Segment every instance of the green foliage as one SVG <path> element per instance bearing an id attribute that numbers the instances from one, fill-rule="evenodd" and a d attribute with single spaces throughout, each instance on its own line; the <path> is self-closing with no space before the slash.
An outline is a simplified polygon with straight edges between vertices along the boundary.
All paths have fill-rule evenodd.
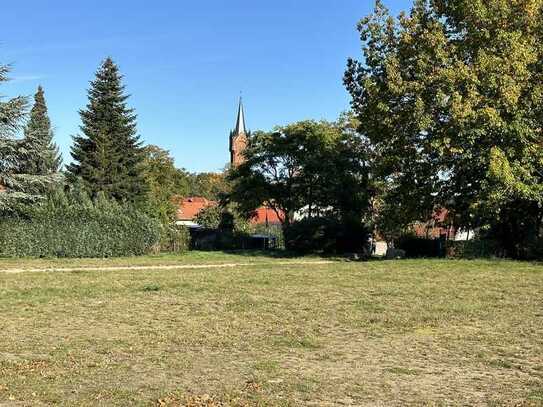
<path id="1" fill-rule="evenodd" d="M 210 205 L 199 212 L 195 220 L 196 223 L 206 228 L 211 229 L 217 229 L 221 223 L 222 215 L 224 210 L 218 205 Z"/>
<path id="2" fill-rule="evenodd" d="M 181 197 L 189 195 L 189 179 L 185 172 L 176 168 L 173 160 L 168 151 L 164 150 L 157 146 L 150 145 L 143 148 L 144 158 L 142 166 L 143 175 L 148 187 L 148 197 L 149 213 L 154 217 L 160 220 L 164 224 L 174 222 L 178 206 L 177 202 Z"/>
<path id="3" fill-rule="evenodd" d="M 543 122 L 543 52 L 541 37 L 543 30 L 543 0 L 496 1 L 440 0 L 434 1 L 416 0 L 409 15 L 403 14 L 397 19 L 390 16 L 387 9 L 378 0 L 374 13 L 360 21 L 359 26 L 364 62 L 349 60 L 344 82 L 352 97 L 352 106 L 359 119 L 359 131 L 370 140 L 374 153 L 374 174 L 383 184 L 386 199 L 392 207 L 400 201 L 402 224 L 424 219 L 437 206 L 446 207 L 454 217 L 455 225 L 465 228 L 473 228 L 500 223 L 510 236 L 521 227 L 519 221 L 535 226 L 540 224 L 543 216 L 543 143 L 541 130 Z M 502 241 L 506 254 L 517 257 L 522 255 L 512 241 Z M 522 218 L 508 211 L 515 206 L 532 208 L 527 218 Z"/>
<path id="4" fill-rule="evenodd" d="M 161 232 L 160 247 L 160 252 L 178 253 L 182 253 L 188 251 L 190 247 L 190 242 L 191 240 L 189 231 L 186 227 L 178 226 L 174 224 L 162 224 Z"/>
<path id="5" fill-rule="evenodd" d="M 191 174 L 187 174 L 188 190 L 188 194 L 185 196 L 196 196 L 205 198 L 212 201 L 218 201 L 222 199 L 222 197 L 230 191 L 230 186 L 225 174 L 223 173 L 215 173 L 203 172 L 205 173 Z"/>
<path id="6" fill-rule="evenodd" d="M 22 127 L 22 120 L 26 117 L 27 101 L 25 97 L 16 97 L 6 101 L 0 100 L 0 216 L 12 213 L 26 205 L 40 200 L 47 189 L 59 181 L 61 177 L 57 174 L 36 174 L 26 171 L 27 164 L 32 160 L 36 152 L 26 144 L 24 140 L 17 138 L 17 133 Z M 0 84 L 7 81 L 7 76 L 10 70 L 9 66 L 0 65 Z"/>
<path id="7" fill-rule="evenodd" d="M 75 193 L 69 195 L 56 191 L 43 204 L 32 207 L 27 217 L 8 217 L 0 219 L 0 256 L 15 257 L 48 257 L 52 256 L 65 257 L 107 257 L 141 255 L 150 252 L 160 240 L 160 227 L 158 223 L 132 207 L 109 200 L 102 193 L 92 202 L 85 193 Z"/>
<path id="8" fill-rule="evenodd" d="M 30 113 L 30 119 L 25 129 L 24 145 L 30 154 L 23 167 L 23 172 L 34 175 L 44 175 L 58 173 L 60 169 L 62 162 L 58 147 L 53 141 L 53 134 L 46 104 L 43 88 L 39 86 L 34 98 L 35 101 Z"/>
<path id="9" fill-rule="evenodd" d="M 140 203 L 146 200 L 146 185 L 142 172 L 142 162 L 144 158 L 140 140 L 136 133 L 136 116 L 133 110 L 128 107 L 126 102 L 128 97 L 124 92 L 121 75 L 118 68 L 111 59 L 107 58 L 100 67 L 88 92 L 88 103 L 86 109 L 80 111 L 82 122 L 81 130 L 82 134 L 74 137 L 74 144 L 72 148 L 72 156 L 75 161 L 67 167 L 69 178 L 73 183 L 77 177 L 81 179 L 86 190 L 94 197 L 102 191 L 107 197 L 122 201 Z"/>
<path id="10" fill-rule="evenodd" d="M 353 117 L 345 116 L 337 123 L 305 121 L 278 128 L 272 133 L 256 132 L 250 139 L 245 155 L 247 161 L 231 171 L 229 178 L 234 185 L 226 201 L 237 203 L 239 209 L 247 218 L 259 206 L 266 205 L 281 214 L 286 248 L 300 251 L 347 252 L 360 252 L 364 247 L 363 241 L 367 236 L 364 225 L 371 220 L 370 201 L 372 193 L 365 140 L 359 137 L 353 129 Z M 305 217 L 301 222 L 294 223 L 294 215 Z"/>
<path id="11" fill-rule="evenodd" d="M 231 171 L 229 178 L 234 184 L 227 200 L 238 203 L 241 212 L 248 216 L 257 208 L 264 204 L 281 213 L 284 226 L 288 227 L 293 221 L 295 213 L 302 213 L 309 218 L 326 216 L 331 216 L 345 220 L 356 216 L 361 221 L 369 206 L 368 175 L 363 144 L 357 136 L 336 124 L 326 122 L 304 121 L 281 127 L 271 133 L 257 132 L 251 138 L 245 152 L 246 162 Z"/>
<path id="12" fill-rule="evenodd" d="M 206 228 L 215 229 L 228 230 L 239 233 L 249 233 L 252 229 L 249 221 L 239 212 L 234 204 L 224 205 L 211 205 L 200 211 L 195 220 L 196 223 Z"/>

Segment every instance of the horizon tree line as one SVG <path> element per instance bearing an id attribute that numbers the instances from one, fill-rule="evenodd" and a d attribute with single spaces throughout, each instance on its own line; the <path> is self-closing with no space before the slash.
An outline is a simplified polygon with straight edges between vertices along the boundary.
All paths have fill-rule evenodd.
<path id="1" fill-rule="evenodd" d="M 357 24 L 362 47 L 360 59 L 349 59 L 343 80 L 351 99 L 351 114 L 335 123 L 304 121 L 276 128 L 273 132 L 257 132 L 250 138 L 244 163 L 229 172 L 221 201 L 234 204 L 246 215 L 264 203 L 282 214 L 285 231 L 299 222 L 295 213 L 305 212 L 315 236 L 350 224 L 376 229 L 393 242 L 414 222 L 428 220 L 436 209 L 447 208 L 449 219 L 456 227 L 477 230 L 480 238 L 497 240 L 505 256 L 524 258 L 543 255 L 543 14 L 541 1 L 489 2 L 415 0 L 410 11 L 394 18 L 380 0 L 376 1 L 375 11 Z M 72 148 L 73 162 L 67 167 L 66 176 L 70 184 L 80 183 L 91 196 L 101 193 L 112 199 L 146 207 L 150 193 L 161 197 L 161 216 L 170 216 L 166 194 L 156 194 L 163 182 L 158 171 L 143 171 L 143 165 L 174 166 L 161 150 L 144 149 L 136 130 L 136 114 L 127 105 L 121 74 L 110 58 L 105 59 L 88 91 L 88 105 L 80 111 L 82 125 Z M 25 140 L 41 139 L 49 157 L 24 166 L 20 158 L 30 158 L 37 144 L 31 141 L 27 146 L 13 138 L 27 109 L 24 97 L 0 103 L 0 181 L 20 199 L 32 200 L 51 178 L 51 174 L 32 174 L 32 170 L 54 162 L 55 150 L 36 95 L 35 123 L 41 123 L 39 133 L 29 125 Z M 164 182 L 170 192 L 184 182 Z M 1 68 L 0 83 L 5 79 L 7 68 Z M 325 225 L 317 225 L 320 220 L 333 220 Z"/>
<path id="2" fill-rule="evenodd" d="M 104 198 L 133 205 L 166 223 L 174 219 L 176 211 L 174 197 L 192 194 L 204 195 L 214 201 L 225 188 L 224 175 L 211 173 L 192 174 L 183 169 L 177 169 L 168 151 L 153 145 L 144 146 L 137 132 L 137 117 L 133 109 L 128 106 L 123 78 L 116 64 L 108 57 L 101 63 L 87 92 L 88 100 L 87 105 L 79 111 L 81 119 L 80 133 L 74 136 L 71 148 L 72 161 L 62 169 L 62 159 L 58 147 L 53 141 L 53 133 L 42 86 L 38 87 L 31 110 L 27 98 L 23 97 L 14 98 L 6 102 L 0 101 L 0 191 L 9 192 L 0 195 L 0 213 L 15 213 L 22 207 L 37 202 L 54 188 L 73 189 L 86 192 L 92 200 L 100 194 Z M 8 80 L 9 66 L 0 66 L 0 84 Z"/>

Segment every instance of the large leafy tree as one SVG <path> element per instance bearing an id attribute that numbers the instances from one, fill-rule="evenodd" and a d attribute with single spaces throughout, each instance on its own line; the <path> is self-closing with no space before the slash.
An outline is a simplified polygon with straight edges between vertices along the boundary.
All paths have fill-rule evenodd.
<path id="1" fill-rule="evenodd" d="M 543 214 L 543 142 L 542 133 L 543 81 L 542 0 L 489 1 L 475 0 L 416 0 L 410 14 L 393 18 L 379 0 L 373 14 L 363 19 L 358 26 L 362 41 L 363 61 L 349 60 L 344 82 L 352 97 L 352 106 L 360 121 L 359 131 L 369 138 L 378 156 L 374 172 L 384 183 L 389 208 L 396 206 L 404 222 L 427 219 L 437 205 L 448 208 L 458 227 L 490 227 L 501 232 L 493 236 L 500 238 L 509 255 L 522 255 L 523 231 L 530 230 L 532 238 L 537 237 Z"/>
<path id="2" fill-rule="evenodd" d="M 142 163 L 144 156 L 136 128 L 136 116 L 133 110 L 126 105 L 128 97 L 125 93 L 121 75 L 117 66 L 111 58 L 107 58 L 99 68 L 88 92 L 89 101 L 85 109 L 79 112 L 82 120 L 81 135 L 74 137 L 74 144 L 72 150 L 73 163 L 68 166 L 68 174 L 71 180 L 80 178 L 85 188 L 91 195 L 95 196 L 102 191 L 107 197 L 122 201 L 139 203 L 146 199 L 146 185 L 142 171 Z"/>
<path id="3" fill-rule="evenodd" d="M 24 166 L 24 171 L 30 174 L 43 175 L 55 173 L 59 172 L 62 162 L 58 147 L 53 141 L 53 133 L 51 128 L 51 124 L 45 99 L 43 88 L 39 86 L 34 98 L 34 104 L 31 110 L 29 122 L 25 128 L 25 139 L 24 143 L 27 149 L 32 152 Z"/>
<path id="4" fill-rule="evenodd" d="M 34 151 L 27 146 L 24 140 L 17 137 L 18 132 L 22 129 L 22 122 L 27 112 L 27 99 L 23 97 L 16 97 L 6 101 L 0 100 L 0 213 L 4 214 L 19 210 L 22 205 L 35 202 L 41 198 L 47 187 L 58 180 L 58 174 L 43 175 L 25 172 L 25 168 L 34 155 Z M 9 66 L 0 65 L 0 84 L 8 80 Z"/>
<path id="5" fill-rule="evenodd" d="M 172 222 L 175 218 L 177 208 L 176 203 L 177 199 L 188 195 L 190 188 L 190 181 L 186 172 L 175 167 L 173 158 L 170 156 L 169 152 L 154 145 L 144 147 L 143 174 L 148 186 L 148 201 L 151 213 L 164 223 Z"/>
<path id="6" fill-rule="evenodd" d="M 225 173 L 204 172 L 202 173 L 197 173 L 187 174 L 189 183 L 189 195 L 194 196 L 199 196 L 204 197 L 210 200 L 216 201 L 220 200 L 223 196 L 229 192 L 230 186 Z"/>
<path id="7" fill-rule="evenodd" d="M 304 121 L 278 128 L 272 132 L 255 132 L 250 140 L 245 155 L 246 161 L 231 172 L 229 177 L 234 185 L 228 199 L 237 203 L 242 212 L 249 214 L 261 205 L 266 205 L 276 211 L 285 228 L 289 227 L 295 219 L 296 214 L 310 218 L 329 216 L 342 220 L 356 218 L 361 221 L 367 210 L 369 201 L 367 164 L 363 157 L 363 146 L 358 137 L 351 132 L 346 131 L 336 124 L 326 122 Z"/>

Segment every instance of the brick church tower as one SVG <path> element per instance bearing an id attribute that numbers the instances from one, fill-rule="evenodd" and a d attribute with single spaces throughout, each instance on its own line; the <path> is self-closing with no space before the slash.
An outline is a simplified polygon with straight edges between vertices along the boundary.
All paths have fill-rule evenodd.
<path id="1" fill-rule="evenodd" d="M 249 134 L 246 129 L 244 112 L 243 105 L 241 97 L 240 98 L 237 119 L 235 128 L 230 134 L 230 164 L 233 169 L 243 163 L 245 160 L 243 153 L 247 146 Z"/>

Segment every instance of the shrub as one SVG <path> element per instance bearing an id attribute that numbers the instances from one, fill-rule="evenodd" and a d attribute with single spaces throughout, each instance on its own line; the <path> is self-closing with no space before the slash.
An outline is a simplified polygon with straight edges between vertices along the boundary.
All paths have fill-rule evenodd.
<path id="1" fill-rule="evenodd" d="M 210 205 L 199 212 L 196 217 L 195 222 L 202 227 L 210 229 L 214 229 L 218 228 L 220 223 L 223 210 L 219 205 Z"/>
<path id="2" fill-rule="evenodd" d="M 141 255 L 150 252 L 160 239 L 160 226 L 158 222 L 131 207 L 118 204 L 100 197 L 94 203 L 87 198 L 69 198 L 61 194 L 49 198 L 46 203 L 33 208 L 24 216 L 0 219 L 0 256 L 13 257 L 105 257 Z"/>
<path id="3" fill-rule="evenodd" d="M 334 219 L 326 218 L 308 218 L 294 223 L 287 228 L 285 232 L 285 245 L 288 250 L 304 253 L 309 253 L 313 252 L 326 254 L 343 253 L 358 253 L 367 250 L 367 245 L 369 233 L 363 225 L 355 223 L 348 223 L 344 224 Z"/>
<path id="4" fill-rule="evenodd" d="M 181 253 L 189 250 L 190 246 L 191 239 L 189 231 L 186 227 L 174 225 L 163 225 L 161 231 L 160 248 L 160 252 Z"/>
<path id="5" fill-rule="evenodd" d="M 249 221 L 240 214 L 234 205 L 230 204 L 225 207 L 218 205 L 211 205 L 200 211 L 195 220 L 196 223 L 208 229 L 215 229 L 230 230 L 236 233 L 249 233 L 251 228 Z"/>

